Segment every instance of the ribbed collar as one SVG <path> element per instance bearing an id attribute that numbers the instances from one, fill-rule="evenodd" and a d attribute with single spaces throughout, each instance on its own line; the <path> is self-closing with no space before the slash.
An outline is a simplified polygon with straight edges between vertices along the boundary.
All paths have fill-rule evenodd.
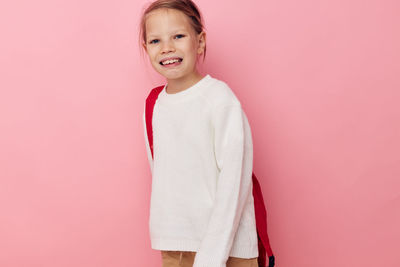
<path id="1" fill-rule="evenodd" d="M 163 100 L 161 101 L 171 102 L 180 101 L 191 97 L 192 96 L 197 94 L 212 78 L 209 74 L 207 74 L 200 80 L 196 83 L 190 87 L 177 93 L 170 94 L 166 92 L 166 88 L 168 84 L 169 83 L 166 84 L 160 93 L 158 98 Z"/>

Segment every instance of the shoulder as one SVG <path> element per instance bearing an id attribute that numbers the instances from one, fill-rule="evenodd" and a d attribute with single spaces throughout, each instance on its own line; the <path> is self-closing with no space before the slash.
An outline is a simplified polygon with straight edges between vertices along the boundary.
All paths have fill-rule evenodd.
<path id="1" fill-rule="evenodd" d="M 203 90 L 203 97 L 207 98 L 207 101 L 211 104 L 213 108 L 216 108 L 225 106 L 234 105 L 241 106 L 241 104 L 239 100 L 229 85 L 229 84 L 223 81 L 216 78 L 210 76 L 210 80 L 205 90 Z"/>

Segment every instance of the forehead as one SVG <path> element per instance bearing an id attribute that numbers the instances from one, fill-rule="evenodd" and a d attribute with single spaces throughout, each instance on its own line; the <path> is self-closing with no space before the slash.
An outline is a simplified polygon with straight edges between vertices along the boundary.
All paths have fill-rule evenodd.
<path id="1" fill-rule="evenodd" d="M 164 9 L 159 9 L 152 11 L 146 15 L 146 20 L 146 24 L 145 22 L 147 36 L 155 35 L 159 35 L 167 33 L 172 33 L 181 30 L 190 31 L 192 26 L 190 25 L 189 18 L 182 12 L 178 10 L 172 9 L 168 9 L 162 8 Z"/>

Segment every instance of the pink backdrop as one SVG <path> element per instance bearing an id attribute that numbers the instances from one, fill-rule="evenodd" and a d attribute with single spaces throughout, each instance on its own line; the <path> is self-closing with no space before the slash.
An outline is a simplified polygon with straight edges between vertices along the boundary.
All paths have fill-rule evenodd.
<path id="1" fill-rule="evenodd" d="M 208 51 L 204 69 L 213 76 L 228 82 L 241 101 L 252 127 L 255 150 L 254 170 L 260 179 L 269 213 L 269 234 L 277 259 L 277 267 L 396 267 L 400 266 L 400 107 L 400 37 L 399 0 L 274 1 L 257 0 L 235 1 L 197 0 L 205 16 L 208 38 Z M 2 1 L 0 10 L 0 267 L 96 267 L 161 266 L 160 253 L 149 248 L 148 221 L 151 179 L 145 151 L 142 123 L 143 103 L 149 89 L 164 82 L 139 55 L 137 44 L 137 27 L 140 13 L 146 1 L 35 0 Z"/>

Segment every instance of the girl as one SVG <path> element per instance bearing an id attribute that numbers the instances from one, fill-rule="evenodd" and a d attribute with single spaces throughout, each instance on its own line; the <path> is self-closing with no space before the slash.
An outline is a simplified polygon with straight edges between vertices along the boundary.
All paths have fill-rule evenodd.
<path id="1" fill-rule="evenodd" d="M 206 36 L 201 15 L 196 5 L 190 0 L 158 0 L 150 4 L 142 16 L 139 40 L 155 70 L 166 78 L 166 84 L 161 87 L 154 108 L 151 122 L 152 126 L 153 146 L 151 148 L 147 137 L 146 116 L 143 114 L 147 153 L 152 175 L 152 186 L 149 223 L 152 248 L 161 251 L 163 267 L 257 267 L 258 245 L 252 189 L 252 177 L 253 149 L 251 132 L 247 118 L 238 99 L 226 83 L 213 77 L 209 74 L 203 75 L 196 69 L 201 56 L 205 57 L 206 49 Z"/>

